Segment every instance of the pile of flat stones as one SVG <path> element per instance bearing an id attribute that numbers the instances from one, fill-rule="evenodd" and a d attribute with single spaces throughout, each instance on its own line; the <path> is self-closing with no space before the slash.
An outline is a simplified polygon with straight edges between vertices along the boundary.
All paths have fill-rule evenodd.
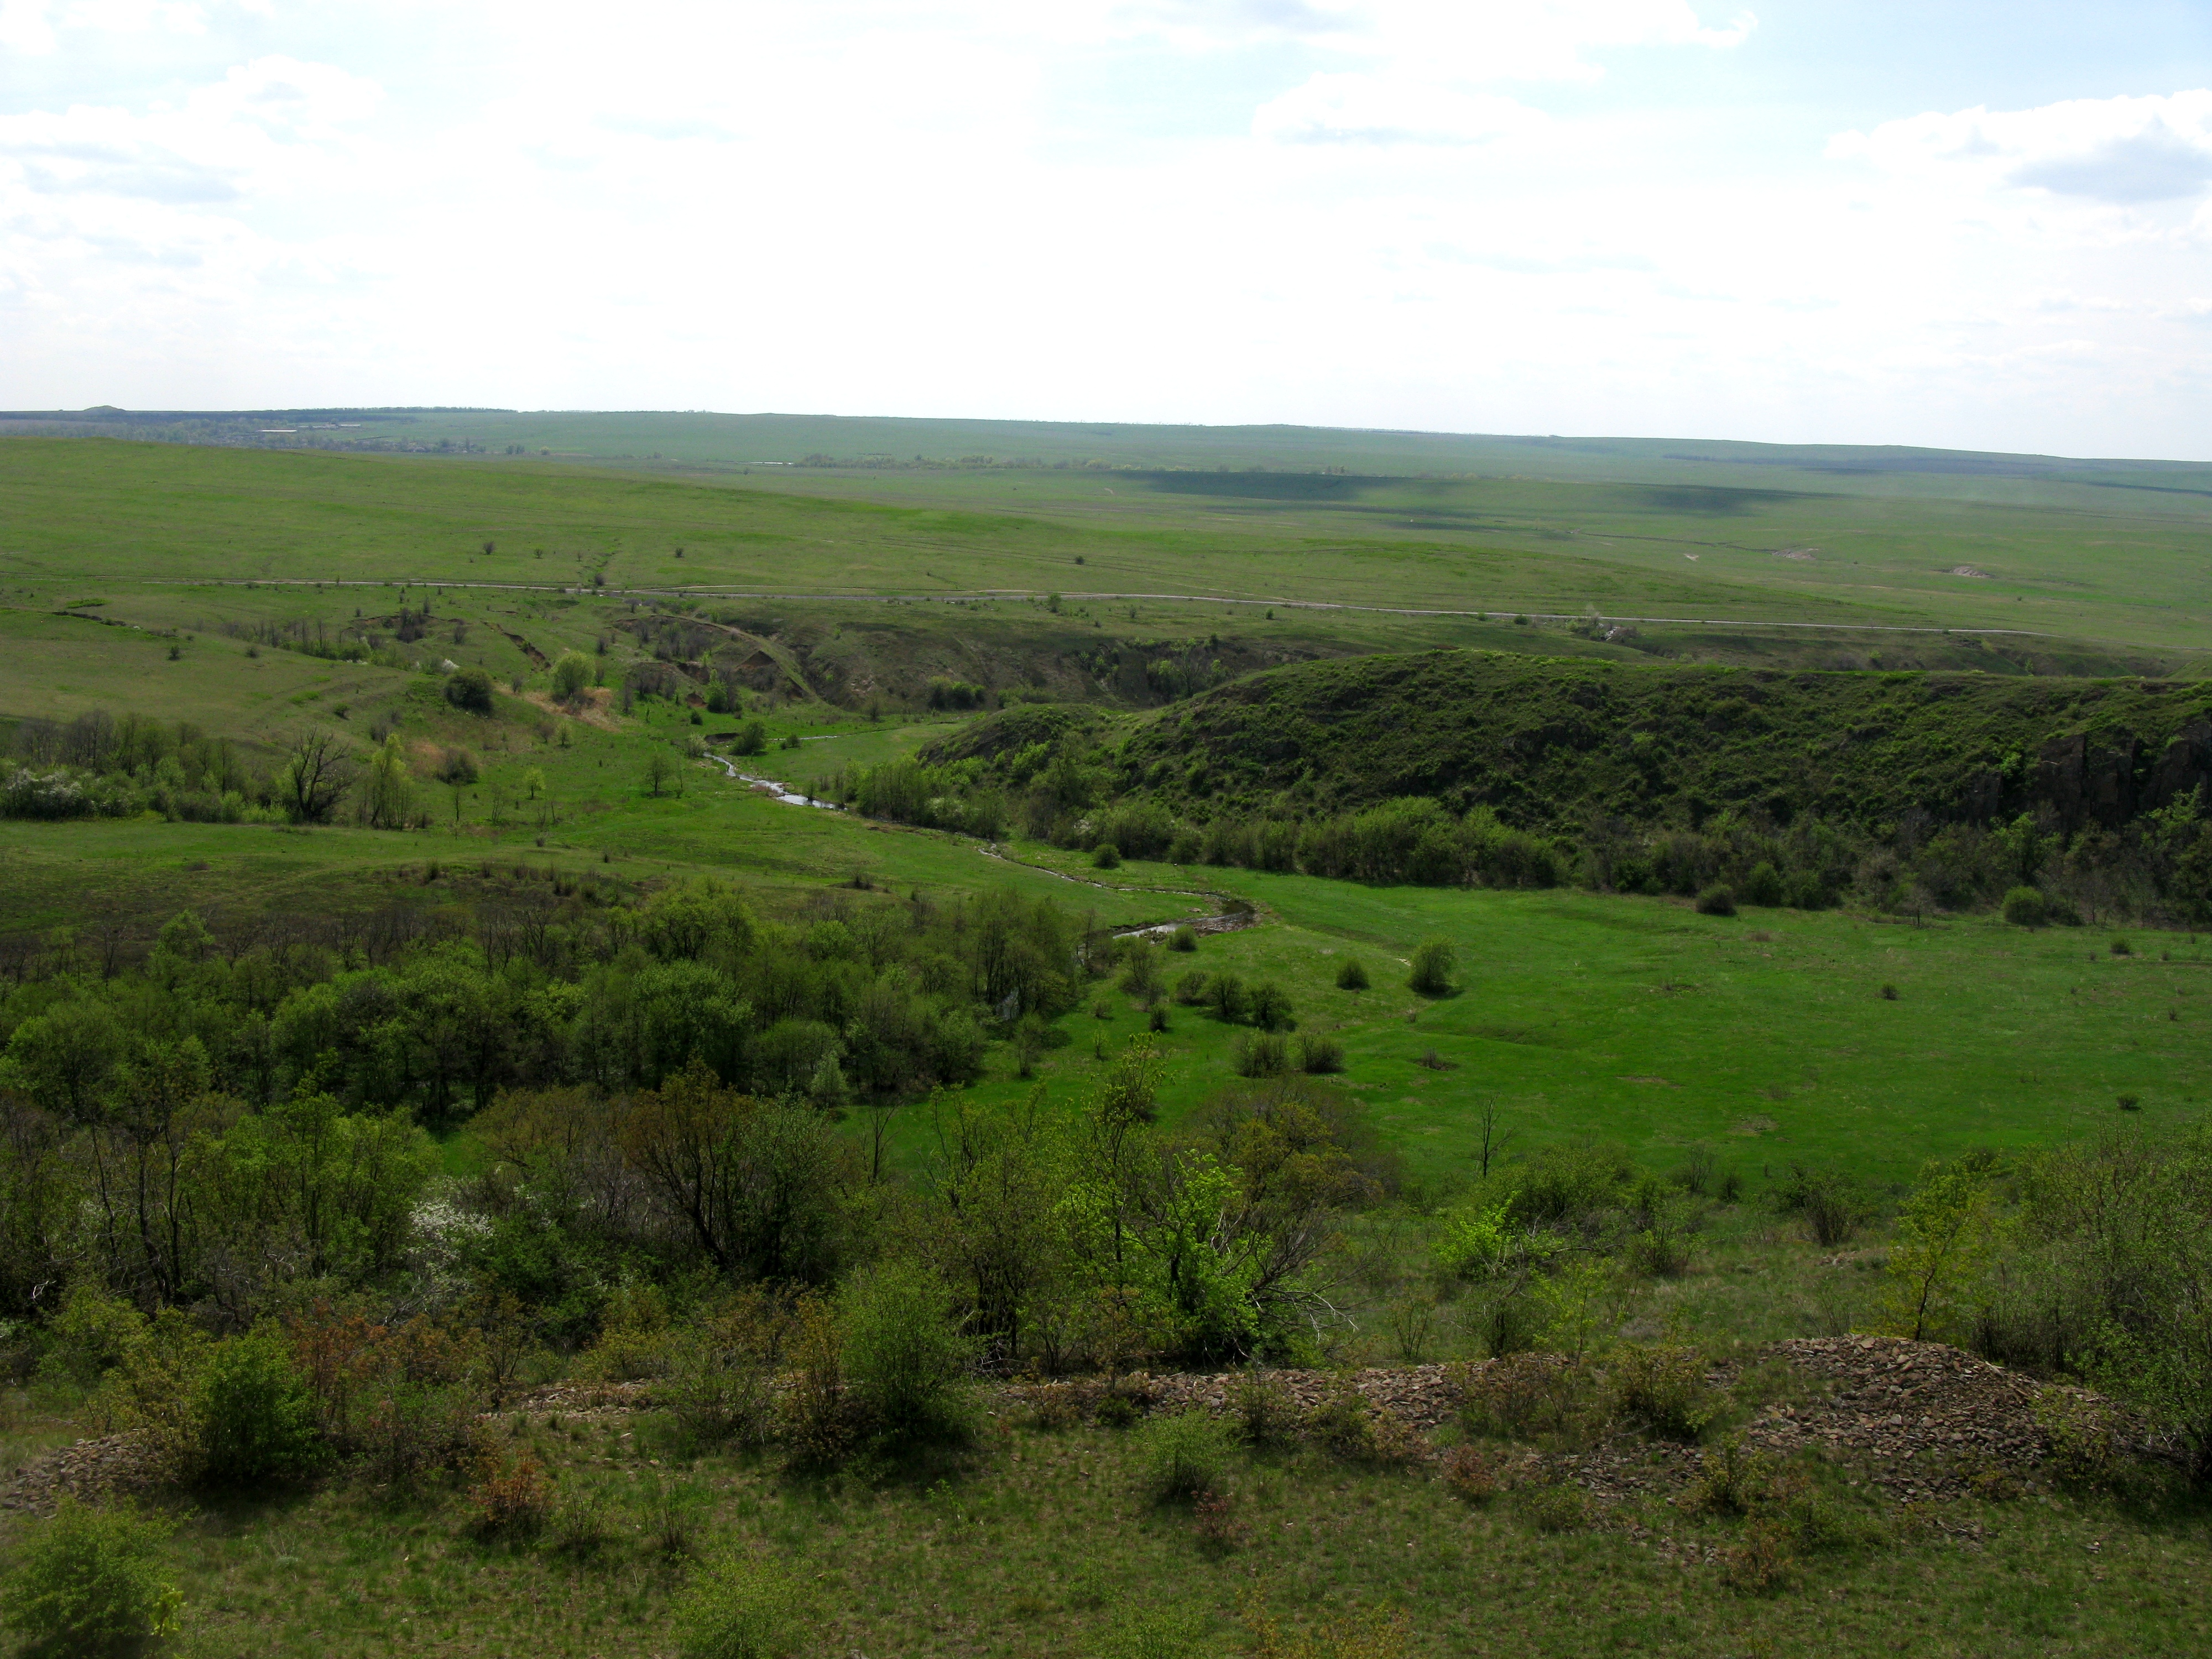
<path id="1" fill-rule="evenodd" d="M 2033 1413 L 2038 1385 L 2029 1379 L 1945 1345 L 1882 1337 L 1784 1340 L 1767 1351 L 1828 1386 L 1815 1403 L 1768 1407 L 1746 1431 L 1748 1441 L 1780 1455 L 1813 1449 L 1865 1468 L 1875 1484 L 1905 1499 L 1958 1495 L 1977 1474 L 2001 1468 L 2024 1473 L 2045 1459 L 2047 1448 Z"/>

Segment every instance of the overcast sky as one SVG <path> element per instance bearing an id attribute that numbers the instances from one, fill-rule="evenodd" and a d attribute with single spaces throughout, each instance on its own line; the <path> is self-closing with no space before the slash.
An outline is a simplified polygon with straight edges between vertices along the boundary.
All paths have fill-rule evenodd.
<path id="1" fill-rule="evenodd" d="M 2212 459 L 2212 0 L 816 0 L 589 5 L 542 0 L 0 0 L 0 407 L 215 407 L 442 404 L 1181 421 L 1854 441 Z"/>

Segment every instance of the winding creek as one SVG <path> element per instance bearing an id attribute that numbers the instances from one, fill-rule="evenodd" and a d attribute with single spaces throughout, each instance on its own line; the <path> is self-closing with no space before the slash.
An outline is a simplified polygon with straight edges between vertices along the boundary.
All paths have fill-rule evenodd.
<path id="1" fill-rule="evenodd" d="M 1127 925 L 1112 929 L 1115 938 L 1148 937 L 1163 939 L 1185 926 L 1198 933 L 1214 934 L 1239 931 L 1258 924 L 1262 915 L 1249 900 L 1211 890 L 1189 890 L 1156 886 L 1120 885 L 1074 875 L 1016 858 L 994 842 L 976 842 L 978 854 L 1069 883 L 1119 894 L 1146 892 L 1211 903 L 1216 907 L 1216 915 Z M 704 758 L 721 767 L 731 781 L 744 783 L 754 792 L 785 804 L 840 811 L 846 810 L 838 803 L 817 799 L 781 781 L 739 770 L 732 760 L 709 750 Z"/>

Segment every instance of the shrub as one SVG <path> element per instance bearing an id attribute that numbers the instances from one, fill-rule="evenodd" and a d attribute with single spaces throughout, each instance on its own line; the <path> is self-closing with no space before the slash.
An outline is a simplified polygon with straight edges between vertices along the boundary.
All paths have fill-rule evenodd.
<path id="1" fill-rule="evenodd" d="M 1345 1049 L 1342 1042 L 1334 1037 L 1308 1034 L 1298 1038 L 1298 1069 L 1310 1075 L 1341 1073 L 1346 1068 Z"/>
<path id="2" fill-rule="evenodd" d="M 1463 1443 L 1449 1448 L 1443 1455 L 1442 1467 L 1444 1481 L 1454 1495 L 1472 1504 L 1487 1504 L 1496 1494 L 1500 1484 L 1501 1466 L 1498 1459 L 1476 1446 Z"/>
<path id="3" fill-rule="evenodd" d="M 1899 1000 L 1899 994 L 1893 984 L 1885 983 L 1880 988 L 1880 995 L 1882 1000 L 1894 1001 Z"/>
<path id="4" fill-rule="evenodd" d="M 1703 1358 L 1694 1349 L 1682 1344 L 1625 1344 L 1614 1358 L 1611 1378 L 1617 1410 L 1662 1437 L 1687 1443 L 1698 1440 L 1717 1413 L 1718 1403 L 1706 1382 Z"/>
<path id="5" fill-rule="evenodd" d="M 452 674 L 446 682 L 445 695 L 453 705 L 471 713 L 489 715 L 494 709 L 494 689 L 490 675 L 483 668 L 464 668 Z"/>
<path id="6" fill-rule="evenodd" d="M 741 1291 L 668 1341 L 666 1375 L 655 1392 L 679 1438 L 692 1448 L 734 1443 L 753 1446 L 767 1439 L 771 1423 L 773 1400 L 770 1380 L 774 1365 L 793 1334 L 795 1321 L 789 1308 L 760 1290 Z"/>
<path id="7" fill-rule="evenodd" d="M 854 1409 L 877 1434 L 894 1444 L 959 1436 L 968 1429 L 969 1403 L 965 1379 L 974 1348 L 951 1322 L 947 1289 L 933 1273 L 916 1263 L 893 1261 L 862 1270 L 849 1281 L 841 1297 L 839 1311 L 845 1381 Z"/>
<path id="8" fill-rule="evenodd" d="M 1376 1414 L 1348 1377 L 1335 1378 L 1306 1414 L 1303 1426 L 1307 1437 L 1323 1450 L 1348 1461 L 1364 1461 L 1372 1458 L 1376 1450 Z"/>
<path id="9" fill-rule="evenodd" d="M 1417 946 L 1413 957 L 1407 981 L 1409 988 L 1418 994 L 1439 997 L 1449 993 L 1456 956 L 1451 944 L 1441 939 L 1431 939 Z"/>
<path id="10" fill-rule="evenodd" d="M 1248 1017 L 1252 1024 L 1269 1032 L 1286 1031 L 1295 1029 L 1296 1024 L 1290 997 L 1279 986 L 1271 981 L 1263 981 L 1251 990 L 1248 1007 Z"/>
<path id="11" fill-rule="evenodd" d="M 1707 1450 L 1700 1460 L 1699 1472 L 1684 1493 L 1683 1506 L 1692 1513 L 1747 1516 L 1775 1496 L 1775 1469 L 1771 1459 L 1750 1447 L 1740 1436 L 1729 1437 Z"/>
<path id="12" fill-rule="evenodd" d="M 767 1563 L 732 1559 L 700 1571 L 676 1607 L 679 1653 L 686 1659 L 780 1659 L 799 1651 L 808 1635 L 805 1602 L 796 1585 L 780 1570 Z"/>
<path id="13" fill-rule="evenodd" d="M 64 1495 L 54 1516 L 21 1541 L 6 1577 L 6 1620 L 32 1650 L 76 1656 L 126 1649 L 150 1638 L 173 1634 L 178 1628 L 182 1595 L 162 1574 L 161 1557 L 170 1529 L 165 1523 L 125 1507 L 87 1508 Z"/>
<path id="14" fill-rule="evenodd" d="M 90 1279 L 80 1279 L 70 1286 L 49 1329 L 49 1345 L 38 1367 L 38 1380 L 43 1389 L 88 1390 L 98 1385 L 104 1375 L 120 1365 L 128 1353 L 144 1338 L 146 1322 L 135 1308 L 109 1294 L 102 1285 Z"/>
<path id="15" fill-rule="evenodd" d="M 1279 1378 L 1257 1370 L 1247 1370 L 1228 1387 L 1227 1401 L 1239 1437 L 1247 1444 L 1260 1446 L 1287 1440 L 1295 1432 L 1296 1407 L 1288 1389 Z"/>
<path id="16" fill-rule="evenodd" d="M 482 1537 L 536 1537 L 551 1519 L 556 1507 L 554 1489 L 536 1461 L 525 1456 L 504 1464 L 489 1463 L 477 1481 L 469 1488 L 470 1529 Z"/>
<path id="17" fill-rule="evenodd" d="M 602 1487 L 570 1479 L 556 1487 L 544 1532 L 544 1542 L 556 1552 L 573 1556 L 587 1556 L 604 1547 L 616 1535 L 609 1504 Z"/>
<path id="18" fill-rule="evenodd" d="M 1760 1519 L 1746 1528 L 1740 1543 L 1728 1548 L 1723 1554 L 1723 1577 L 1730 1587 L 1746 1594 L 1765 1595 L 1777 1593 L 1790 1585 L 1796 1577 L 1796 1562 L 1790 1547 L 1792 1539 L 1786 1524 L 1773 1519 Z"/>
<path id="19" fill-rule="evenodd" d="M 1573 1405 L 1577 1379 L 1575 1369 L 1556 1356 L 1521 1352 L 1464 1370 L 1460 1377 L 1462 1427 L 1471 1435 L 1522 1437 L 1562 1427 Z"/>
<path id="20" fill-rule="evenodd" d="M 1339 967 L 1335 978 L 1335 985 L 1340 989 L 1357 991 L 1369 988 L 1370 980 L 1366 969 L 1358 958 L 1347 957 Z"/>
<path id="21" fill-rule="evenodd" d="M 1180 952 L 1194 952 L 1198 948 L 1198 936 L 1194 931 L 1186 925 L 1175 929 L 1169 938 L 1168 946 L 1170 950 Z"/>
<path id="22" fill-rule="evenodd" d="M 2023 885 L 2012 888 L 2004 894 L 2002 907 L 2003 919 L 2008 924 L 2027 928 L 2036 928 L 2045 925 L 2049 917 L 2049 908 L 2044 895 L 2036 888 Z"/>
<path id="23" fill-rule="evenodd" d="M 2034 1418 L 2054 1476 L 2063 1485 L 2087 1492 L 2111 1487 L 2123 1459 L 2123 1443 L 2117 1418 L 2107 1402 L 2053 1385 L 2039 1390 L 2034 1401 Z"/>
<path id="24" fill-rule="evenodd" d="M 572 650 L 564 652 L 553 665 L 551 678 L 553 695 L 558 701 L 568 702 L 578 698 L 592 682 L 593 671 L 591 660 L 581 653 Z"/>
<path id="25" fill-rule="evenodd" d="M 1255 1079 L 1281 1076 L 1290 1070 L 1288 1041 L 1281 1036 L 1267 1032 L 1240 1033 L 1232 1046 L 1233 1066 L 1239 1076 Z"/>
<path id="26" fill-rule="evenodd" d="M 1713 884 L 1698 891 L 1693 906 L 1698 914 L 1719 916 L 1733 916 L 1736 912 L 1735 896 L 1731 888 L 1723 884 Z"/>
<path id="27" fill-rule="evenodd" d="M 298 1474 L 316 1461 L 320 1451 L 313 1398 L 276 1329 L 265 1327 L 217 1344 L 208 1356 L 195 1391 L 195 1407 L 202 1426 L 206 1477 L 216 1481 L 243 1483 Z"/>
<path id="28" fill-rule="evenodd" d="M 1744 902 L 1759 908 L 1778 908 L 1786 903 L 1787 893 L 1784 879 L 1771 860 L 1760 860 L 1748 873 L 1744 883 L 1742 898 Z"/>
<path id="29" fill-rule="evenodd" d="M 1188 1006 L 1197 1006 L 1206 1001 L 1210 976 L 1201 970 L 1191 970 L 1179 976 L 1175 984 L 1172 995 L 1177 1003 Z"/>
<path id="30" fill-rule="evenodd" d="M 1777 1201 L 1784 1212 L 1802 1215 L 1815 1243 L 1832 1249 L 1848 1242 L 1866 1217 L 1867 1206 L 1863 1195 L 1848 1178 L 1837 1172 L 1793 1163 L 1789 1176 L 1777 1192 Z"/>
<path id="31" fill-rule="evenodd" d="M 1200 1408 L 1152 1418 L 1141 1430 L 1139 1445 L 1144 1488 L 1156 1503 L 1188 1502 L 1218 1491 L 1232 1443 L 1230 1426 Z"/>
<path id="32" fill-rule="evenodd" d="M 1234 974 L 1224 973 L 1213 976 L 1207 984 L 1205 1000 L 1213 1017 L 1226 1023 L 1241 1023 L 1246 1018 L 1249 1006 L 1249 995 L 1241 978 Z"/>
<path id="33" fill-rule="evenodd" d="M 1112 870 L 1119 867 L 1121 862 L 1121 854 L 1117 846 L 1111 842 L 1099 843 L 1093 854 L 1091 861 L 1094 867 L 1103 870 Z"/>

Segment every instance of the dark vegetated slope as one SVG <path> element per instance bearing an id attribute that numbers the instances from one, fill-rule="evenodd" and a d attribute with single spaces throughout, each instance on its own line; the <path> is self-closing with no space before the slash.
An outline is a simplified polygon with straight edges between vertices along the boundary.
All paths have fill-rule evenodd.
<path id="1" fill-rule="evenodd" d="M 1144 721 L 1117 757 L 1122 782 L 1200 815 L 1262 807 L 1310 816 L 1403 796 L 1431 796 L 1458 810 L 1486 804 L 1509 822 L 1532 828 L 1579 829 L 1598 816 L 1694 824 L 1721 810 L 1759 809 L 1784 823 L 1803 813 L 1875 829 L 1917 809 L 1940 819 L 1984 821 L 2050 806 L 2068 828 L 2119 823 L 2188 793 L 2212 777 L 2212 687 L 2181 682 L 1999 678 L 1978 674 L 1863 674 L 1632 666 L 1454 652 L 1359 658 L 1273 670 L 1224 686 Z"/>

